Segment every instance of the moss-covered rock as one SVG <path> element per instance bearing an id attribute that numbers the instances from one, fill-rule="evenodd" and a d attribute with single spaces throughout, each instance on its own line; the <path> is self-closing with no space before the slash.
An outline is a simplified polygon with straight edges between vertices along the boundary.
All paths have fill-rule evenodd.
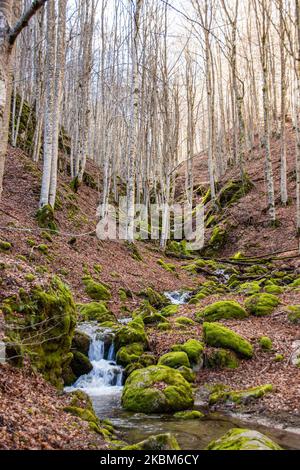
<path id="1" fill-rule="evenodd" d="M 6 241 L 0 239 L 0 252 L 3 251 L 1 252 L 6 252 L 11 250 L 12 246 L 12 244 Z"/>
<path id="2" fill-rule="evenodd" d="M 177 419 L 187 420 L 202 419 L 206 416 L 205 415 L 199 411 L 195 410 L 190 410 L 186 411 L 177 412 L 172 416 Z"/>
<path id="3" fill-rule="evenodd" d="M 167 321 L 163 321 L 165 322 L 161 322 L 157 324 L 156 328 L 160 331 L 167 331 L 172 329 L 172 325 Z"/>
<path id="4" fill-rule="evenodd" d="M 140 343 L 134 343 L 123 346 L 118 350 L 116 357 L 117 363 L 124 367 L 135 362 L 139 362 L 140 358 L 144 351 L 144 345 Z"/>
<path id="5" fill-rule="evenodd" d="M 244 390 L 238 391 L 234 391 L 227 389 L 219 389 L 211 393 L 209 399 L 209 404 L 212 405 L 217 404 L 215 403 L 232 402 L 238 404 L 246 404 L 253 400 L 260 398 L 269 393 L 273 391 L 273 386 L 270 384 L 260 386 L 251 388 Z"/>
<path id="6" fill-rule="evenodd" d="M 91 338 L 87 334 L 80 331 L 75 331 L 72 342 L 72 350 L 75 350 L 85 355 L 86 356 L 88 356 L 90 346 L 91 342 Z"/>
<path id="7" fill-rule="evenodd" d="M 164 307 L 169 304 L 169 302 L 165 296 L 159 293 L 150 287 L 143 290 L 139 293 L 140 296 L 144 298 L 149 302 L 151 306 L 155 307 L 156 309 L 160 309 Z"/>
<path id="8" fill-rule="evenodd" d="M 186 353 L 192 366 L 196 366 L 201 367 L 203 360 L 204 345 L 200 342 L 197 340 L 193 339 L 189 339 L 188 341 L 183 344 L 176 344 L 171 347 L 172 352 L 173 351 L 182 351 Z"/>
<path id="9" fill-rule="evenodd" d="M 260 292 L 262 288 L 261 287 L 260 282 L 256 281 L 250 281 L 252 282 L 247 282 L 240 284 L 238 289 L 236 290 L 240 293 L 248 295 L 253 295 Z"/>
<path id="10" fill-rule="evenodd" d="M 263 316 L 271 314 L 275 308 L 279 305 L 280 302 L 278 298 L 272 294 L 264 293 L 258 293 L 248 298 L 245 302 L 245 306 L 248 311 L 252 314 L 256 316 Z"/>
<path id="11" fill-rule="evenodd" d="M 192 407 L 194 403 L 191 385 L 183 378 L 182 374 L 174 369 L 165 366 L 159 365 L 157 366 L 151 366 L 144 369 L 140 369 L 133 372 L 126 381 L 122 396 L 122 404 L 124 408 L 130 411 L 145 413 L 147 414 L 177 411 L 188 409 Z"/>
<path id="12" fill-rule="evenodd" d="M 203 329 L 204 339 L 207 344 L 214 347 L 219 347 L 232 350 L 242 357 L 248 358 L 252 358 L 253 354 L 253 348 L 251 344 L 245 339 L 230 329 L 224 326 L 217 323 L 203 323 Z"/>
<path id="13" fill-rule="evenodd" d="M 123 450 L 139 450 L 143 451 L 148 450 L 158 451 L 175 450 L 180 450 L 179 444 L 176 439 L 173 435 L 168 433 L 169 434 L 162 434 L 154 436 L 151 436 L 146 439 L 145 440 L 133 445 L 123 447 L 122 451 Z"/>
<path id="14" fill-rule="evenodd" d="M 280 446 L 266 436 L 262 434 L 257 431 L 246 429 L 234 428 L 218 440 L 213 441 L 208 445 L 207 450 L 248 450 L 282 450 Z"/>
<path id="15" fill-rule="evenodd" d="M 145 350 L 148 346 L 148 339 L 145 330 L 143 321 L 141 317 L 138 317 L 131 322 L 127 324 L 129 325 L 124 326 L 117 331 L 114 340 L 114 344 L 117 352 L 121 347 L 134 343 L 139 343 L 144 345 Z"/>
<path id="16" fill-rule="evenodd" d="M 84 321 L 95 321 L 102 324 L 105 322 L 111 322 L 116 323 L 116 318 L 113 313 L 109 311 L 105 303 L 103 302 L 92 302 L 87 304 L 79 304 L 78 309 L 80 316 Z"/>
<path id="17" fill-rule="evenodd" d="M 88 374 L 93 368 L 93 367 L 90 361 L 87 356 L 77 351 L 73 351 L 73 357 L 71 361 L 70 366 L 76 378 L 80 377 L 82 375 Z"/>
<path id="18" fill-rule="evenodd" d="M 37 286 L 28 292 L 20 289 L 19 294 L 4 300 L 1 305 L 4 313 L 7 327 L 6 334 L 8 341 L 8 348 L 17 348 L 18 355 L 29 358 L 32 367 L 42 373 L 47 380 L 59 387 L 63 387 L 62 372 L 63 368 L 70 364 L 72 357 L 70 350 L 76 323 L 76 309 L 72 294 L 67 286 L 59 278 L 54 277 L 47 286 Z"/>
<path id="19" fill-rule="evenodd" d="M 83 279 L 83 282 L 85 286 L 85 290 L 91 299 L 99 301 L 106 301 L 111 299 L 111 294 L 108 286 L 102 283 L 97 282 L 93 280 L 93 278 L 89 276 L 85 276 Z"/>
<path id="20" fill-rule="evenodd" d="M 179 309 L 179 305 L 176 305 L 172 304 L 163 308 L 159 313 L 165 317 L 169 317 L 174 315 L 178 313 Z"/>
<path id="21" fill-rule="evenodd" d="M 286 309 L 288 313 L 288 319 L 291 323 L 296 324 L 300 324 L 300 305 L 289 305 L 291 306 L 287 306 Z"/>
<path id="22" fill-rule="evenodd" d="M 175 319 L 175 326 L 176 326 L 180 328 L 182 326 L 194 326 L 195 324 L 195 323 L 192 319 L 188 317 L 180 316 Z"/>
<path id="23" fill-rule="evenodd" d="M 268 284 L 270 285 L 266 285 L 264 289 L 266 293 L 277 295 L 275 294 L 282 294 L 284 292 L 284 288 L 280 286 L 278 286 L 274 284 Z"/>
<path id="24" fill-rule="evenodd" d="M 199 321 L 207 321 L 212 322 L 224 319 L 242 319 L 247 317 L 248 313 L 241 306 L 238 302 L 234 301 L 219 301 L 207 306 L 200 312 L 196 314 L 196 319 Z"/>
<path id="25" fill-rule="evenodd" d="M 249 176 L 245 175 L 244 181 L 239 180 L 235 180 L 227 182 L 223 188 L 221 189 L 217 199 L 219 206 L 223 208 L 236 202 L 250 191 L 253 186 L 253 184 L 249 178 Z"/>
<path id="26" fill-rule="evenodd" d="M 205 362 L 205 366 L 209 368 L 223 368 L 234 369 L 238 367 L 239 365 L 239 361 L 235 354 L 231 351 L 223 349 L 216 349 L 206 354 Z"/>
<path id="27" fill-rule="evenodd" d="M 182 366 L 188 367 L 189 369 L 190 365 L 189 358 L 185 352 L 170 352 L 165 354 L 159 358 L 158 365 L 162 365 L 170 367 L 176 369 Z"/>
<path id="28" fill-rule="evenodd" d="M 226 243 L 228 235 L 226 230 L 224 226 L 217 225 L 214 229 L 213 229 L 211 237 L 207 244 L 205 248 L 205 252 L 209 254 L 213 254 L 217 252 L 223 248 Z"/>
<path id="29" fill-rule="evenodd" d="M 262 350 L 267 351 L 268 351 L 272 350 L 273 344 L 272 345 L 272 341 L 269 337 L 265 336 L 263 336 L 259 338 L 259 344 Z"/>
<path id="30" fill-rule="evenodd" d="M 177 371 L 180 372 L 186 381 L 192 383 L 195 381 L 196 377 L 196 373 L 189 367 L 183 366 L 181 366 L 177 368 Z"/>

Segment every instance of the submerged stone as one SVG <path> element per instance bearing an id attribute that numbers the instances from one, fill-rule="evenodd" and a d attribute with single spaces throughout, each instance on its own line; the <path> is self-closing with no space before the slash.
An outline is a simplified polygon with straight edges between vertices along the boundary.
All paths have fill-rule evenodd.
<path id="1" fill-rule="evenodd" d="M 156 451 L 171 450 L 180 450 L 179 444 L 176 439 L 173 435 L 168 433 L 169 434 L 162 434 L 154 436 L 149 437 L 143 441 L 139 442 L 139 443 L 124 447 L 122 450 L 152 450 Z"/>
<path id="2" fill-rule="evenodd" d="M 178 412 L 174 414 L 174 418 L 178 419 L 187 420 L 202 419 L 206 416 L 204 414 L 199 411 L 195 410 L 187 410 L 189 411 L 184 411 Z"/>
<path id="3" fill-rule="evenodd" d="M 282 450 L 282 448 L 276 443 L 266 436 L 257 431 L 247 429 L 233 428 L 221 438 L 211 442 L 208 446 L 206 450 Z"/>

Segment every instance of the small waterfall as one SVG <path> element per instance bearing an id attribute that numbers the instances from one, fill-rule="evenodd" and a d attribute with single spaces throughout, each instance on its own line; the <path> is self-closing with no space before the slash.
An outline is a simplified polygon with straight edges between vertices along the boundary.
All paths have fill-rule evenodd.
<path id="1" fill-rule="evenodd" d="M 172 304 L 177 305 L 183 305 L 187 303 L 191 297 L 192 293 L 191 292 L 187 292 L 176 291 L 172 292 L 168 292 L 164 293 L 165 297 L 169 300 L 170 300 Z"/>
<path id="2" fill-rule="evenodd" d="M 107 329 L 101 330 L 97 324 L 88 323 L 84 323 L 79 326 L 79 330 L 91 336 L 91 342 L 89 352 L 89 358 L 93 366 L 93 368 L 91 372 L 78 378 L 76 382 L 71 387 L 67 387 L 64 389 L 68 392 L 80 389 L 92 396 L 97 396 L 119 392 L 122 387 L 123 370 L 122 367 L 117 365 L 115 361 L 115 353 L 114 346 L 112 342 L 113 335 L 111 330 Z M 106 358 L 107 343 L 110 343 Z"/>

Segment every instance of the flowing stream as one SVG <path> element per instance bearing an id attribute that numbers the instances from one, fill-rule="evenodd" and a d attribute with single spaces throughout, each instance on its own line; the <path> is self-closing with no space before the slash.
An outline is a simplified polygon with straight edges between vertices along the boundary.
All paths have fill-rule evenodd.
<path id="1" fill-rule="evenodd" d="M 203 450 L 211 440 L 219 438 L 233 427 L 246 427 L 260 431 L 268 435 L 280 444 L 286 448 L 300 448 L 300 436 L 281 429 L 272 428 L 266 424 L 261 424 L 250 422 L 245 423 L 243 419 L 233 419 L 227 416 L 213 415 L 204 420 L 193 420 L 187 421 L 177 420 L 169 415 L 147 415 L 127 412 L 122 409 L 121 402 L 123 383 L 123 369 L 116 362 L 113 340 L 114 335 L 112 330 L 101 328 L 95 323 L 83 323 L 77 328 L 91 337 L 91 343 L 89 351 L 89 358 L 93 366 L 92 372 L 82 376 L 70 387 L 64 388 L 68 392 L 80 389 L 88 394 L 92 399 L 95 411 L 100 419 L 110 419 L 121 439 L 131 443 L 136 443 L 151 435 L 170 432 L 175 435 L 182 449 L 191 450 Z M 181 305 L 187 302 L 191 296 L 191 292 L 179 292 L 175 291 L 164 294 L 173 304 Z M 125 324 L 132 320 L 128 318 L 119 322 Z M 195 408 L 202 406 L 195 398 Z"/>

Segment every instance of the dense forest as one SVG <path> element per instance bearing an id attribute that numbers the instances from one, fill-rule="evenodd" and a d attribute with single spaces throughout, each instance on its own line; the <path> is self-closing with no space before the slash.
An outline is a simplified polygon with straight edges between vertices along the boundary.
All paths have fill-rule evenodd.
<path id="1" fill-rule="evenodd" d="M 0 0 L 0 450 L 97 450 L 115 455 L 135 450 L 147 451 L 204 450 L 300 450 L 300 1 L 289 0 Z"/>

